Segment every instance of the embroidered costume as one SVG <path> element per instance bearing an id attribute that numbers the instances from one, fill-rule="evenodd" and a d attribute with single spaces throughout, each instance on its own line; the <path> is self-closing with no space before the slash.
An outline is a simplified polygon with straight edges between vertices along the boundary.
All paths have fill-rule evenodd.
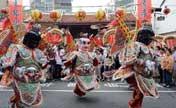
<path id="1" fill-rule="evenodd" d="M 40 85 L 40 79 L 42 75 L 42 74 L 41 70 L 46 66 L 47 62 L 47 60 L 43 53 L 38 49 L 37 48 L 38 45 L 41 38 L 40 39 L 40 35 L 33 31 L 29 31 L 31 32 L 26 33 L 23 40 L 23 45 L 11 44 L 6 55 L 2 56 L 0 59 L 0 63 L 3 68 L 10 67 L 12 67 L 13 71 L 12 72 L 14 79 L 14 81 L 12 85 L 14 92 L 14 96 L 11 97 L 10 102 L 10 108 L 35 108 L 42 104 L 42 97 Z"/>
<path id="2" fill-rule="evenodd" d="M 112 34 L 115 34 L 115 41 L 112 45 L 111 52 L 111 54 L 118 54 L 121 67 L 117 70 L 111 73 L 106 73 L 105 76 L 111 75 L 113 73 L 112 77 L 114 81 L 121 78 L 126 80 L 130 85 L 134 87 L 133 96 L 129 103 L 130 108 L 142 108 L 142 104 L 144 96 L 148 96 L 157 98 L 158 97 L 158 93 L 153 79 L 152 76 L 155 70 L 155 63 L 153 60 L 153 55 L 152 50 L 148 47 L 150 43 L 151 43 L 153 39 L 151 38 L 154 36 L 154 32 L 152 30 L 150 26 L 144 26 L 143 28 L 139 29 L 137 33 L 137 38 L 135 35 L 133 38 L 128 28 L 123 20 L 123 19 L 125 15 L 125 11 L 121 10 L 117 10 L 117 18 L 110 23 L 109 27 L 114 29 L 113 32 L 109 32 L 110 30 L 104 35 L 104 43 L 106 42 L 108 37 Z M 137 42 L 133 41 L 136 40 Z"/>
<path id="3" fill-rule="evenodd" d="M 96 76 L 95 68 L 98 64 L 98 62 L 97 60 L 92 53 L 88 52 L 89 44 L 90 44 L 90 40 L 87 38 L 81 38 L 79 41 L 79 50 L 77 51 L 72 52 L 65 63 L 64 63 L 66 67 L 70 69 L 70 73 L 65 77 L 72 77 L 74 76 L 76 83 L 76 87 L 75 85 L 74 91 L 75 95 L 82 96 L 86 95 L 86 93 L 98 87 L 98 84 Z"/>
<path id="4" fill-rule="evenodd" d="M 119 58 L 121 65 L 122 65 L 119 70 L 115 72 L 113 76 L 113 80 L 119 79 L 120 78 L 124 78 L 130 85 L 134 87 L 133 96 L 129 103 L 130 108 L 141 108 L 144 96 L 158 98 L 158 93 L 156 88 L 155 83 L 152 77 L 152 76 L 155 71 L 155 64 L 153 60 L 153 57 L 152 50 L 146 46 L 151 43 L 151 37 L 155 34 L 151 30 L 147 28 L 142 28 L 144 29 L 139 30 L 137 40 L 139 42 L 132 42 L 127 44 L 124 49 L 120 51 Z"/>

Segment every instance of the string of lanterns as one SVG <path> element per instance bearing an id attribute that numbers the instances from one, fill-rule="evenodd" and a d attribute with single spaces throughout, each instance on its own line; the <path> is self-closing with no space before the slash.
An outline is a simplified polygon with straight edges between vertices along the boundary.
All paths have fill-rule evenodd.
<path id="1" fill-rule="evenodd" d="M 52 10 L 49 14 L 49 17 L 54 21 L 58 21 L 56 20 L 61 19 L 62 15 L 60 11 L 58 10 Z M 40 10 L 36 9 L 31 11 L 31 16 L 33 20 L 37 21 L 41 19 L 42 17 L 42 12 Z M 78 10 L 75 14 L 75 16 L 76 20 L 81 21 L 85 19 L 87 14 L 83 9 Z M 106 12 L 102 9 L 98 9 L 100 10 L 97 10 L 95 14 L 95 18 L 99 21 L 100 21 L 106 18 Z M 124 17 L 126 16 L 125 11 L 126 10 L 120 9 L 122 10 L 117 9 L 119 10 L 116 10 L 115 15 L 116 17 L 121 16 L 119 17 Z M 163 11 L 164 16 L 165 15 L 168 15 L 171 11 L 168 7 L 165 7 Z M 155 12 L 154 11 L 154 9 L 151 9 L 151 13 Z"/>
<path id="2" fill-rule="evenodd" d="M 58 10 L 53 10 L 49 13 L 49 17 L 54 21 L 58 21 L 56 20 L 61 19 L 62 15 L 60 11 Z M 39 21 L 42 17 L 42 12 L 40 10 L 36 9 L 34 10 L 32 10 L 31 13 L 31 18 L 36 21 Z M 76 20 L 81 21 L 85 19 L 87 14 L 86 13 L 83 9 L 78 10 L 75 14 L 75 16 Z M 99 9 L 95 14 L 95 18 L 99 21 L 100 21 L 104 19 L 105 19 L 106 15 L 106 13 L 103 9 Z"/>

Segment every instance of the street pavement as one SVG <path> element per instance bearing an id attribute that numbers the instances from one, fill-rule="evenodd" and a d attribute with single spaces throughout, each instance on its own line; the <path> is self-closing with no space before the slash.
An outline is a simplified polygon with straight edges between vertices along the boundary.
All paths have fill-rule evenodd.
<path id="1" fill-rule="evenodd" d="M 43 93 L 43 101 L 42 108 L 128 108 L 128 101 L 131 97 L 132 93 L 132 91 L 128 89 L 128 84 L 119 81 L 103 82 L 100 83 L 100 88 L 93 91 L 89 93 L 84 97 L 81 98 L 74 96 L 72 91 L 75 84 L 72 80 L 72 82 L 54 81 L 55 82 L 44 83 L 46 84 L 41 84 Z M 149 98 L 145 98 L 143 103 L 143 107 L 141 108 L 176 108 L 176 88 L 165 88 L 158 84 L 157 85 L 160 94 L 160 98 L 159 99 Z M 2 88 L 1 86 L 0 91 L 0 108 L 7 108 L 8 104 L 8 98 L 13 94 L 12 89 L 8 88 Z"/>

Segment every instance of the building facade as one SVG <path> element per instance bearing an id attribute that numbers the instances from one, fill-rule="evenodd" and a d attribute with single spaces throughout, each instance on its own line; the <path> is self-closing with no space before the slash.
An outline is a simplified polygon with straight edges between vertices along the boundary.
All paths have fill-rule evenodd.
<path id="1" fill-rule="evenodd" d="M 176 35 L 176 26 L 175 22 L 176 16 L 176 0 L 166 0 L 164 1 L 166 2 L 162 2 L 165 0 L 152 0 L 153 1 L 153 5 L 152 6 L 156 8 L 161 8 L 161 12 L 154 12 L 152 15 L 152 22 L 153 28 L 156 34 L 161 35 Z M 163 12 L 166 7 L 170 9 L 170 13 L 167 15 L 166 16 Z M 162 7 L 161 5 L 162 3 Z M 160 19 L 161 18 L 163 19 Z"/>
<path id="2" fill-rule="evenodd" d="M 53 10 L 54 9 L 58 9 L 64 12 L 71 12 L 72 9 L 71 0 L 30 0 L 30 3 L 31 9 L 38 9 L 42 11 L 43 12 L 47 13 Z"/>
<path id="3" fill-rule="evenodd" d="M 115 8 L 120 8 L 118 7 L 125 8 L 125 10 L 129 13 L 135 12 L 134 8 L 135 6 L 135 0 L 114 0 Z"/>
<path id="4" fill-rule="evenodd" d="M 55 8 L 63 11 L 63 12 L 68 13 L 72 12 L 72 2 L 71 4 L 72 0 L 55 0 L 54 2 Z"/>
<path id="5" fill-rule="evenodd" d="M 117 7 L 119 7 L 127 5 L 130 3 L 134 3 L 134 0 L 114 0 L 116 8 Z"/>

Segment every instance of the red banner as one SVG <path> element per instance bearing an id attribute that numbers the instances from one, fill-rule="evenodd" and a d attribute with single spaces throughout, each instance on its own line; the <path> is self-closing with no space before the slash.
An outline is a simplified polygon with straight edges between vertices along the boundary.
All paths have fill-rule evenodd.
<path id="1" fill-rule="evenodd" d="M 165 42 L 168 48 L 174 48 L 176 45 L 176 38 L 169 38 L 165 40 Z"/>
<path id="2" fill-rule="evenodd" d="M 150 22 L 151 20 L 151 0 L 137 0 L 137 13 L 138 19 L 140 22 L 141 23 L 143 22 L 141 21 L 146 21 Z"/>
<path id="3" fill-rule="evenodd" d="M 22 13 L 23 9 L 22 4 L 22 0 L 9 0 L 9 17 L 11 21 L 13 24 L 13 25 L 17 25 L 22 23 L 23 21 L 23 11 Z"/>

